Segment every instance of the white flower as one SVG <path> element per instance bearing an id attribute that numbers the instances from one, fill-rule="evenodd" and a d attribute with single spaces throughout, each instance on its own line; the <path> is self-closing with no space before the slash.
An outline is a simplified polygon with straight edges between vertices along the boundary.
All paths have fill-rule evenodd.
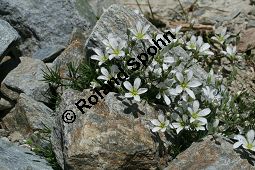
<path id="1" fill-rule="evenodd" d="M 136 40 L 151 39 L 149 35 L 147 34 L 148 28 L 149 30 L 150 25 L 145 25 L 144 27 L 140 21 L 138 21 L 136 25 L 136 28 L 134 29 L 130 29 L 130 30 L 134 35 L 135 36 L 131 38 L 134 40 L 136 39 Z"/>
<path id="2" fill-rule="evenodd" d="M 206 124 L 207 124 L 207 119 L 203 117 L 206 116 L 212 111 L 208 108 L 201 110 L 199 108 L 199 102 L 197 100 L 193 102 L 193 108 L 188 107 L 188 111 L 189 111 L 191 115 L 190 122 L 191 123 L 197 120 L 202 122 Z"/>
<path id="3" fill-rule="evenodd" d="M 107 39 L 105 39 L 101 42 L 106 46 L 106 50 L 110 49 L 111 47 L 110 40 L 113 39 L 119 39 L 117 36 L 111 33 L 109 35 L 108 33 Z"/>
<path id="4" fill-rule="evenodd" d="M 184 44 L 184 42 L 182 38 L 183 38 L 182 35 L 184 33 L 180 32 L 180 31 L 182 27 L 183 26 L 179 26 L 175 28 L 171 28 L 170 30 L 165 30 L 165 32 L 168 32 L 169 31 L 175 35 L 175 39 L 171 38 L 173 37 L 168 36 L 168 37 L 171 41 L 171 43 L 174 43 L 178 41 L 178 43 L 183 44 Z"/>
<path id="5" fill-rule="evenodd" d="M 195 95 L 193 91 L 189 88 L 196 87 L 197 87 L 201 85 L 202 83 L 196 80 L 191 80 L 193 76 L 193 72 L 190 70 L 187 71 L 187 76 L 185 79 L 182 73 L 178 72 L 176 73 L 176 77 L 179 82 L 179 84 L 176 88 L 175 90 L 178 94 L 184 91 L 186 91 L 189 95 L 191 97 L 194 99 L 195 99 Z"/>
<path id="6" fill-rule="evenodd" d="M 99 76 L 98 79 L 101 79 L 106 81 L 103 83 L 108 83 L 106 82 L 112 78 L 115 78 L 116 77 L 116 73 L 120 70 L 118 70 L 118 66 L 114 65 L 112 66 L 111 66 L 110 70 L 111 70 L 110 74 L 107 69 L 104 67 L 101 68 L 101 73 L 104 75 Z"/>
<path id="7" fill-rule="evenodd" d="M 189 42 L 185 43 L 187 44 L 186 48 L 190 50 L 197 50 L 197 43 L 196 38 L 193 34 Z"/>
<path id="8" fill-rule="evenodd" d="M 158 115 L 158 119 L 155 119 L 151 120 L 151 122 L 155 127 L 151 130 L 154 132 L 156 132 L 160 130 L 161 132 L 165 132 L 167 128 L 167 127 L 169 124 L 169 120 L 165 119 L 164 115 L 163 114 L 159 114 L 161 115 Z"/>
<path id="9" fill-rule="evenodd" d="M 202 38 L 203 37 L 199 36 L 197 42 L 197 47 L 200 55 L 214 55 L 214 53 L 209 50 L 210 46 L 208 43 L 204 43 Z"/>
<path id="10" fill-rule="evenodd" d="M 94 90 L 97 86 L 98 88 L 100 85 L 98 82 L 94 81 L 93 80 L 90 84 L 90 88 L 91 86 Z"/>
<path id="11" fill-rule="evenodd" d="M 107 51 L 110 55 L 109 58 L 109 60 L 112 60 L 114 58 L 119 58 L 125 56 L 125 51 L 124 53 L 123 49 L 126 45 L 126 42 L 123 40 L 111 38 L 110 40 L 109 38 L 110 49 L 109 47 Z"/>
<path id="12" fill-rule="evenodd" d="M 205 126 L 203 126 L 207 124 L 206 123 L 199 121 L 194 121 L 193 123 L 192 121 L 192 125 L 195 127 L 196 131 L 205 130 Z"/>
<path id="13" fill-rule="evenodd" d="M 254 130 L 249 130 L 246 135 L 246 139 L 244 136 L 240 135 L 236 135 L 234 138 L 234 139 L 238 140 L 233 146 L 233 148 L 237 148 L 241 146 L 242 144 L 243 148 L 250 150 L 255 151 L 255 141 L 254 136 L 255 138 L 255 134 Z"/>
<path id="14" fill-rule="evenodd" d="M 197 39 L 193 34 L 189 42 L 187 42 L 186 48 L 190 50 L 194 50 L 198 52 L 200 56 L 201 55 L 213 55 L 214 53 L 209 50 L 210 46 L 208 43 L 204 43 L 202 37 L 200 36 L 199 35 Z"/>
<path id="15" fill-rule="evenodd" d="M 92 54 L 91 59 L 99 61 L 98 65 L 100 66 L 101 65 L 108 60 L 108 55 L 106 54 L 101 50 L 97 48 L 92 49 L 94 50 L 97 55 L 93 55 Z"/>
<path id="16" fill-rule="evenodd" d="M 220 43 L 221 44 L 223 44 L 224 43 L 226 39 L 230 37 L 230 35 L 226 34 L 227 29 L 225 26 L 225 29 L 224 27 L 220 33 L 215 33 L 217 34 L 210 39 L 212 39 Z"/>
<path id="17" fill-rule="evenodd" d="M 230 60 L 234 60 L 241 59 L 241 58 L 242 57 L 237 55 L 236 46 L 228 45 L 226 49 L 226 51 L 221 51 L 223 54 L 227 56 Z"/>
<path id="18" fill-rule="evenodd" d="M 144 16 L 144 14 L 139 12 L 141 11 L 137 9 L 134 9 L 136 10 L 132 10 L 137 14 L 143 16 Z"/>
<path id="19" fill-rule="evenodd" d="M 175 27 L 177 28 L 172 28 L 170 29 L 171 33 L 176 34 L 174 35 L 178 35 L 182 27 L 181 25 L 179 26 Z"/>
<path id="20" fill-rule="evenodd" d="M 178 115 L 177 118 L 174 120 L 178 121 L 169 125 L 170 127 L 176 129 L 176 133 L 179 134 L 180 131 L 184 129 L 188 129 L 190 127 L 186 125 L 188 124 L 187 123 L 188 117 L 185 115 L 183 115 L 181 119 Z"/>
<path id="21" fill-rule="evenodd" d="M 158 99 L 160 99 L 162 96 L 164 99 L 164 100 L 168 106 L 171 102 L 171 101 L 168 96 L 170 95 L 169 91 L 169 87 L 168 88 L 167 84 L 169 85 L 170 83 L 170 82 L 166 80 L 165 82 L 161 82 L 156 86 L 159 88 L 159 92 L 156 97 Z"/>
<path id="22" fill-rule="evenodd" d="M 140 88 L 139 90 L 139 88 L 141 84 L 141 80 L 140 78 L 136 78 L 134 82 L 134 86 L 131 85 L 130 82 L 126 81 L 124 83 L 125 88 L 130 91 L 128 92 L 130 93 L 125 93 L 125 97 L 129 98 L 134 97 L 134 100 L 139 101 L 140 101 L 140 96 L 138 96 L 144 93 L 149 89 L 145 88 Z"/>
<path id="23" fill-rule="evenodd" d="M 209 89 L 211 88 L 207 86 L 204 88 L 202 88 L 203 92 L 204 92 L 205 100 L 211 102 L 217 102 L 222 98 L 221 95 L 217 94 L 217 90 L 215 89 Z"/>

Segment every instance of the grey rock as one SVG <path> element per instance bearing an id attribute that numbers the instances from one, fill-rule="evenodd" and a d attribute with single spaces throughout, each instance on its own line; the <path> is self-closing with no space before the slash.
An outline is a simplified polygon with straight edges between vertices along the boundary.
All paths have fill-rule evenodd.
<path id="1" fill-rule="evenodd" d="M 13 108 L 10 113 L 6 115 L 3 119 L 3 124 L 5 125 L 6 129 L 12 132 L 16 131 L 21 132 L 22 136 L 26 136 L 32 133 L 37 130 L 45 129 L 47 127 L 51 129 L 52 129 L 53 123 L 53 111 L 45 105 L 42 103 L 36 101 L 30 97 L 22 93 L 17 101 L 17 105 L 16 103 L 14 110 Z"/>
<path id="2" fill-rule="evenodd" d="M 31 170 L 53 170 L 44 159 L 41 158 L 34 153 L 27 149 L 20 147 L 16 146 L 13 144 L 5 140 L 1 139 L 0 140 L 0 169 L 3 170 Z"/>
<path id="3" fill-rule="evenodd" d="M 23 135 L 19 132 L 16 131 L 12 133 L 9 135 L 9 140 L 12 142 L 19 142 L 23 140 L 24 140 L 24 139 Z"/>
<path id="4" fill-rule="evenodd" d="M 253 7 L 248 14 L 251 15 L 255 16 L 255 8 Z"/>
<path id="5" fill-rule="evenodd" d="M 121 3 L 120 1 L 114 0 L 88 0 L 88 1 L 92 7 L 94 12 L 95 13 L 97 17 L 99 17 L 103 14 L 104 10 L 104 9 L 108 9 L 111 5 Z"/>
<path id="6" fill-rule="evenodd" d="M 248 25 L 247 23 L 247 28 L 254 28 L 255 26 L 255 20 L 249 20 Z"/>
<path id="7" fill-rule="evenodd" d="M 43 60 L 41 61 L 48 62 L 52 62 L 65 48 L 64 46 L 58 45 L 55 45 L 41 49 L 38 50 L 33 56 L 33 58 Z"/>
<path id="8" fill-rule="evenodd" d="M 149 24 L 150 26 L 149 31 L 151 32 L 155 32 L 159 33 L 155 26 L 152 25 L 149 21 L 133 12 L 131 9 L 118 5 L 112 5 L 101 17 L 98 21 L 96 25 L 93 29 L 91 34 L 87 40 L 85 45 L 86 55 L 87 56 L 91 56 L 92 50 L 91 52 L 91 48 L 95 48 L 96 47 L 102 49 L 106 48 L 104 44 L 103 46 L 102 40 L 107 39 L 108 35 L 108 34 L 113 33 L 120 38 L 124 40 L 128 38 L 126 33 L 128 28 L 134 28 L 136 27 L 136 23 L 140 21 L 141 22 L 145 24 Z M 138 51 L 135 52 L 139 55 Z"/>
<path id="9" fill-rule="evenodd" d="M 9 133 L 8 131 L 4 129 L 0 129 L 0 138 L 2 137 L 6 137 L 10 134 Z M 0 124 L 1 126 L 1 121 Z"/>
<path id="10" fill-rule="evenodd" d="M 1 19 L 0 20 L 0 56 L 2 56 L 10 46 L 13 43 L 19 39 L 20 37 L 17 31 L 7 22 Z M 2 9 L 2 6 L 1 7 Z"/>
<path id="11" fill-rule="evenodd" d="M 254 166 L 249 163 L 250 161 L 254 160 L 254 155 L 252 159 L 247 153 L 239 151 L 236 152 L 233 148 L 233 144 L 232 144 L 224 138 L 220 137 L 216 138 L 216 140 L 211 136 L 207 136 L 203 141 L 192 144 L 188 149 L 178 155 L 177 158 L 170 162 L 168 167 L 163 170 L 176 170 L 174 169 L 183 170 L 187 170 L 185 169 L 194 170 L 227 170 L 225 169 L 232 170 L 237 170 L 235 169 L 243 170 L 254 169 Z"/>
<path id="12" fill-rule="evenodd" d="M 67 64 L 72 63 L 76 68 L 81 63 L 84 58 L 85 60 L 84 46 L 86 38 L 87 38 L 86 33 L 79 29 L 74 29 L 70 40 L 69 44 L 65 50 L 53 61 L 52 66 L 51 68 L 56 69 L 57 67 L 60 71 L 61 78 L 62 77 L 67 77 L 67 74 L 69 74 Z"/>
<path id="13" fill-rule="evenodd" d="M 84 109 L 85 114 L 83 114 L 76 108 L 75 103 L 83 98 L 87 99 L 92 93 L 87 90 L 80 92 L 68 89 L 63 92 L 62 101 L 58 109 L 58 115 L 56 119 L 56 126 L 52 134 L 52 143 L 58 160 L 63 169 L 68 167 L 70 169 L 138 169 L 142 167 L 145 169 L 156 168 L 159 164 L 160 158 L 156 156 L 156 147 L 151 135 L 149 128 L 149 120 L 156 117 L 157 111 L 147 104 L 135 103 L 131 104 L 130 102 L 114 93 L 109 93 L 104 100 L 101 100 L 90 109 Z M 72 110 L 76 115 L 76 120 L 72 123 L 63 123 L 62 115 L 67 110 Z"/>
<path id="14" fill-rule="evenodd" d="M 91 28 L 96 22 L 96 18 L 90 6 L 86 0 L 56 0 L 58 1 L 46 0 L 35 1 L 27 0 L 0 0 L 1 12 L 1 18 L 9 22 L 20 34 L 24 42 L 20 45 L 20 49 L 25 56 L 33 56 L 33 54 L 38 54 L 37 50 L 41 50 L 45 51 L 50 46 L 57 45 L 66 46 L 72 31 L 75 27 L 79 28 L 85 31 Z M 45 56 L 40 56 L 45 59 L 47 55 L 45 52 Z"/>
<path id="15" fill-rule="evenodd" d="M 5 100 L 5 99 L 0 97 L 0 112 L 2 110 L 6 110 L 12 108 L 13 107 L 13 103 L 9 102 L 11 101 Z"/>
<path id="16" fill-rule="evenodd" d="M 21 63 L 6 76 L 1 85 L 1 91 L 4 95 L 12 100 L 16 100 L 18 97 L 20 93 L 24 93 L 38 101 L 47 102 L 45 103 L 49 102 L 48 92 L 49 86 L 46 82 L 42 81 L 43 79 L 43 71 L 41 70 L 46 70 L 46 66 L 45 65 L 41 60 L 29 58 L 27 57 L 20 57 Z"/>
<path id="17" fill-rule="evenodd" d="M 10 71 L 17 67 L 20 62 L 20 59 L 17 57 L 16 57 L 5 56 L 1 58 L 0 56 L 0 60 L 0 84 L 7 75 Z"/>

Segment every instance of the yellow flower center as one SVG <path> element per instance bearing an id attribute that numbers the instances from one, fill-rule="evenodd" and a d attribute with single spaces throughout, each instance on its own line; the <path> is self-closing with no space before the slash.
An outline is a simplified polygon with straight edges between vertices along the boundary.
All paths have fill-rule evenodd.
<path id="1" fill-rule="evenodd" d="M 136 38 L 139 39 L 143 39 L 144 38 L 144 34 L 142 33 L 137 33 Z"/>
<path id="2" fill-rule="evenodd" d="M 160 128 L 165 128 L 165 123 L 161 123 L 160 126 Z"/>
<path id="3" fill-rule="evenodd" d="M 247 146 L 247 148 L 251 150 L 253 147 L 253 145 L 249 143 Z"/>
<path id="4" fill-rule="evenodd" d="M 131 89 L 131 94 L 134 96 L 138 95 L 138 90 L 134 88 Z"/>

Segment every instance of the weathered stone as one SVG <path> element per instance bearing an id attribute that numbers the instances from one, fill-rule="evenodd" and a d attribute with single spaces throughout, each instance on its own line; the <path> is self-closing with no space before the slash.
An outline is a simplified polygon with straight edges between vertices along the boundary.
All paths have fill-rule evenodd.
<path id="1" fill-rule="evenodd" d="M 6 137 L 10 134 L 9 133 L 8 131 L 4 129 L 0 129 L 0 137 Z M 1 126 L 1 121 L 0 124 Z"/>
<path id="2" fill-rule="evenodd" d="M 249 20 L 248 25 L 247 23 L 247 28 L 254 28 L 255 26 L 255 20 Z"/>
<path id="3" fill-rule="evenodd" d="M 4 123 L 6 129 L 12 132 L 17 131 L 21 132 L 23 134 L 22 135 L 26 136 L 31 133 L 37 130 L 43 129 L 47 127 L 51 129 L 53 125 L 53 121 L 52 117 L 53 115 L 53 111 L 42 103 L 36 101 L 31 98 L 23 93 L 21 93 L 16 105 L 14 109 L 12 109 L 10 113 L 6 115 L 3 119 L 3 125 Z"/>
<path id="4" fill-rule="evenodd" d="M 111 5 L 115 4 L 122 3 L 122 2 L 115 0 L 88 0 L 88 1 L 92 7 L 94 12 L 95 13 L 97 17 L 99 17 L 103 14 L 104 10 L 109 8 Z"/>
<path id="5" fill-rule="evenodd" d="M 17 67 L 20 62 L 20 59 L 17 57 L 16 57 L 5 56 L 1 58 L 0 56 L 0 60 L 0 84 L 7 75 L 10 71 Z"/>
<path id="6" fill-rule="evenodd" d="M 86 42 L 85 48 L 86 50 L 86 56 L 90 56 L 92 52 L 91 49 L 96 47 L 101 49 L 105 49 L 105 45 L 103 45 L 102 40 L 107 39 L 109 34 L 113 33 L 119 38 L 124 39 L 122 40 L 127 40 L 128 37 L 126 33 L 128 28 L 135 28 L 138 21 L 142 22 L 145 26 L 145 24 L 149 24 L 150 25 L 149 32 L 155 32 L 159 33 L 155 26 L 154 26 L 147 20 L 134 12 L 128 8 L 118 5 L 112 5 L 101 17 L 98 21 L 96 25 L 93 29 L 91 34 Z M 139 51 L 135 51 L 135 53 L 139 54 Z"/>
<path id="7" fill-rule="evenodd" d="M 54 45 L 52 46 L 51 46 L 47 48 L 39 49 L 33 56 L 33 58 L 43 60 L 41 61 L 47 62 L 51 62 L 63 51 L 65 47 L 60 45 Z"/>
<path id="8" fill-rule="evenodd" d="M 76 108 L 75 103 L 83 98 L 86 99 L 92 94 L 87 90 L 82 93 L 69 89 L 64 91 L 58 111 L 58 116 L 56 119 L 56 126 L 52 134 L 52 141 L 57 158 L 62 168 L 75 169 L 141 169 L 157 168 L 160 159 L 156 155 L 156 149 L 149 128 L 149 121 L 152 117 L 155 118 L 157 113 L 153 108 L 146 104 L 136 103 L 131 104 L 131 103 L 122 97 L 118 97 L 116 93 L 109 93 L 104 100 L 100 101 L 90 109 L 84 109 L 85 114 L 83 114 Z M 72 123 L 63 123 L 62 115 L 67 110 L 72 110 L 76 115 L 76 120 Z"/>
<path id="9" fill-rule="evenodd" d="M 61 77 L 67 77 L 68 72 L 69 74 L 67 64 L 71 63 L 76 67 L 78 66 L 85 57 L 84 48 L 86 37 L 85 33 L 81 30 L 77 29 L 75 29 L 72 34 L 72 36 L 70 42 L 70 43 L 66 49 L 62 52 L 60 56 L 59 56 L 54 60 L 52 68 L 59 68 L 60 70 Z"/>
<path id="10" fill-rule="evenodd" d="M 248 50 L 253 49 L 255 46 L 255 28 L 252 28 L 248 29 L 242 32 L 240 40 L 237 46 L 238 51 L 240 52 L 244 52 Z"/>
<path id="11" fill-rule="evenodd" d="M 20 147 L 16 146 L 13 144 L 7 141 L 0 138 L 0 169 L 3 170 L 29 170 L 53 170 L 44 159 L 41 158 L 34 153 L 27 149 Z"/>
<path id="12" fill-rule="evenodd" d="M 5 99 L 0 97 L 0 110 L 4 110 L 9 109 L 13 107 L 13 103 L 9 102 L 11 101 L 5 100 Z"/>
<path id="13" fill-rule="evenodd" d="M 147 20 L 143 17 L 135 13 L 131 10 L 128 8 L 118 5 L 112 5 L 101 17 L 98 21 L 91 34 L 87 40 L 86 43 L 85 48 L 86 56 L 90 56 L 93 52 L 91 49 L 96 47 L 101 49 L 105 49 L 105 45 L 102 42 L 103 39 L 107 39 L 109 34 L 112 33 L 117 36 L 117 37 L 127 41 L 127 29 L 134 28 L 136 27 L 137 22 L 141 21 L 140 22 L 144 25 L 149 24 L 150 26 L 148 32 L 153 33 L 159 33 L 161 32 Z M 176 47 L 170 50 L 169 51 L 170 55 L 176 58 L 182 58 L 184 62 L 186 61 L 188 62 L 190 58 L 185 51 L 185 50 L 180 47 Z M 206 74 L 204 70 L 199 66 L 195 64 L 193 71 L 199 74 L 194 74 L 199 78 L 205 78 Z M 133 49 L 133 55 L 136 56 L 141 53 L 142 53 L 141 49 L 137 48 L 138 49 Z M 146 42 L 147 47 L 151 46 L 152 45 Z"/>
<path id="14" fill-rule="evenodd" d="M 0 56 L 1 56 L 5 53 L 9 46 L 20 38 L 19 34 L 17 32 L 9 23 L 5 21 L 0 19 Z"/>
<path id="15" fill-rule="evenodd" d="M 252 161 L 252 159 L 248 159 L 247 155 L 241 152 L 242 153 L 234 152 L 233 145 L 224 139 L 220 137 L 216 138 L 216 142 L 212 136 L 207 136 L 203 141 L 192 144 L 188 149 L 178 155 L 176 159 L 169 163 L 169 166 L 164 170 L 202 170 L 200 169 L 207 170 L 227 170 L 225 169 L 234 170 L 242 170 L 255 169 L 248 161 Z"/>
<path id="16" fill-rule="evenodd" d="M 71 33 L 75 27 L 79 28 L 85 31 L 89 29 L 95 24 L 96 18 L 90 6 L 86 0 L 60 0 L 56 1 L 48 0 L 40 1 L 40 2 L 28 0 L 1 0 L 0 3 L 1 8 L 1 12 L 0 17 L 7 21 L 19 32 L 21 37 L 24 42 L 20 46 L 20 48 L 23 53 L 23 56 L 30 56 L 34 54 L 39 50 L 44 50 L 49 48 L 54 45 L 66 46 L 68 42 Z M 45 52 L 45 56 L 40 56 L 43 58 L 48 55 Z"/>
<path id="17" fill-rule="evenodd" d="M 24 140 L 24 139 L 23 135 L 19 132 L 16 131 L 12 133 L 9 135 L 9 140 L 12 142 L 19 142 L 23 140 Z"/>
<path id="18" fill-rule="evenodd" d="M 6 76 L 1 85 L 1 91 L 4 95 L 12 100 L 16 100 L 18 97 L 20 93 L 24 93 L 38 101 L 47 102 L 45 103 L 49 102 L 48 92 L 49 86 L 46 82 L 42 81 L 43 79 L 43 71 L 41 70 L 46 70 L 46 66 L 43 62 L 39 60 L 26 57 L 20 57 L 21 63 Z"/>

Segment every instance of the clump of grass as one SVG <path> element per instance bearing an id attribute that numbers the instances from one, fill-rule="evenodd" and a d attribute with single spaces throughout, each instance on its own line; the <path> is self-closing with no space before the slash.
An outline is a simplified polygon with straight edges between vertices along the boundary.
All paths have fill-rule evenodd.
<path id="1" fill-rule="evenodd" d="M 50 140 L 50 135 L 51 131 L 49 128 L 45 127 L 44 129 L 40 130 L 39 131 L 39 132 L 35 134 L 28 139 L 27 138 L 26 144 L 30 145 L 33 149 L 32 149 L 37 155 L 42 156 L 47 160 L 51 167 L 55 170 L 60 170 L 62 169 L 58 163 L 54 152 L 53 149 L 52 144 Z M 45 141 L 46 144 L 42 144 L 42 141 Z"/>

